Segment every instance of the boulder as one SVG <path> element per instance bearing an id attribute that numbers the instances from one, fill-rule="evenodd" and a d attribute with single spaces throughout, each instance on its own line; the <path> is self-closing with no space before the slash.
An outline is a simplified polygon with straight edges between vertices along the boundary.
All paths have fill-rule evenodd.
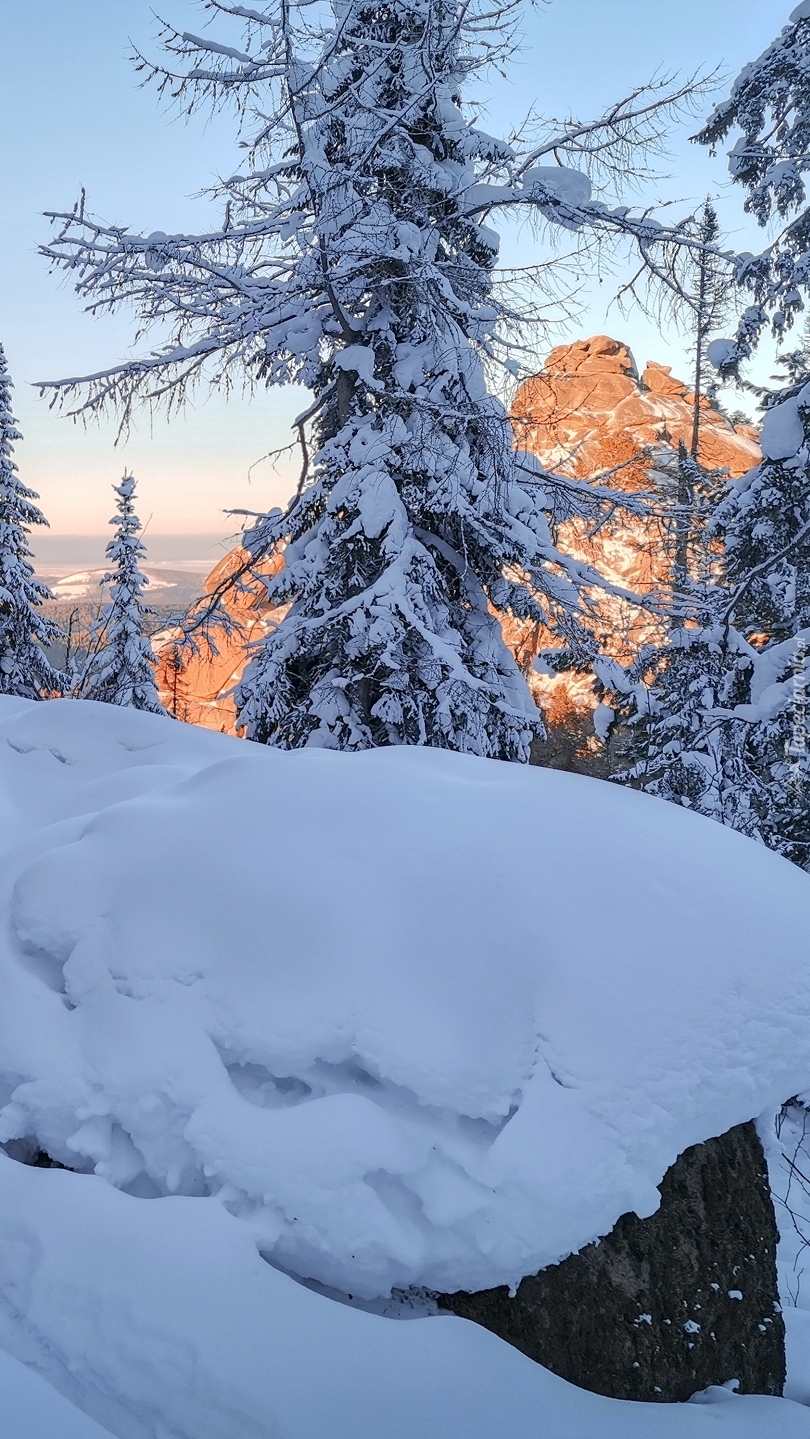
<path id="1" fill-rule="evenodd" d="M 667 1171 L 660 1185 L 661 1208 L 646 1220 L 626 1213 L 604 1239 L 522 1281 L 513 1297 L 505 1286 L 476 1293 L 460 1292 L 439 1296 L 440 1307 L 479 1323 L 561 1377 L 588 1390 L 619 1399 L 682 1402 L 701 1389 L 738 1380 L 740 1392 L 781 1395 L 785 1378 L 784 1325 L 778 1300 L 776 1269 L 777 1231 L 763 1151 L 753 1123 L 745 1123 L 719 1137 L 687 1149 Z"/>

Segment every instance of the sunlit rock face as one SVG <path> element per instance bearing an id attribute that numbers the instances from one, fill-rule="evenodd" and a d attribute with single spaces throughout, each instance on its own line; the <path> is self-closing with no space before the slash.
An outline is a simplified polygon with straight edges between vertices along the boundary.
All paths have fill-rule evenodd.
<path id="1" fill-rule="evenodd" d="M 179 632 L 156 635 L 154 643 L 158 659 L 157 678 L 163 703 L 178 719 L 229 734 L 236 734 L 236 710 L 233 694 L 248 661 L 251 649 L 286 614 L 286 608 L 274 608 L 268 604 L 261 576 L 276 573 L 284 563 L 280 556 L 248 568 L 248 553 L 237 547 L 220 561 L 205 581 L 205 596 L 191 612 L 198 614 L 222 586 L 234 581 L 224 592 L 223 606 L 236 627 L 228 634 L 218 627 L 207 639 L 204 628 L 197 638 L 197 652 L 178 649 Z"/>
<path id="2" fill-rule="evenodd" d="M 520 445 L 538 455 L 550 467 L 589 478 L 648 451 L 676 452 L 680 440 L 689 448 L 692 436 L 694 396 L 688 385 L 673 377 L 669 367 L 650 360 L 640 377 L 630 350 L 619 341 L 606 336 L 598 336 L 554 349 L 540 372 L 520 385 L 513 407 L 513 420 Z M 731 479 L 742 475 L 760 459 L 756 431 L 749 425 L 735 425 L 702 397 L 698 460 L 708 469 L 727 469 Z M 624 488 L 646 488 L 649 460 L 614 478 Z"/>

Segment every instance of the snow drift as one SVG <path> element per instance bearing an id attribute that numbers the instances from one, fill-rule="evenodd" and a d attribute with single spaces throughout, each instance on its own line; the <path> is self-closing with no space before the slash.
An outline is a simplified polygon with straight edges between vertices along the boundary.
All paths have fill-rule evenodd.
<path id="1" fill-rule="evenodd" d="M 465 1439 L 671 1439 L 810 1439 L 810 1412 L 796 1403 L 763 1396 L 736 1397 L 727 1389 L 710 1389 L 687 1405 L 627 1403 L 584 1392 L 553 1375 L 478 1325 L 448 1315 L 398 1323 L 324 1299 L 261 1262 L 246 1226 L 215 1201 L 173 1197 L 146 1204 L 114 1190 L 99 1178 L 26 1168 L 0 1156 L 0 1342 L 121 1439 L 417 1439 L 432 1434 Z M 18 1375 L 0 1351 L 3 1439 L 101 1439 L 94 1424 L 61 1423 L 66 1408 L 33 1373 Z"/>
<path id="2" fill-rule="evenodd" d="M 653 1212 L 663 1171 L 686 1146 L 721 1132 L 810 1085 L 810 974 L 805 960 L 810 879 L 760 846 L 676 807 L 585 778 L 421 749 L 282 753 L 112 706 L 60 700 L 38 705 L 6 698 L 0 706 L 1 909 L 0 1138 L 19 1156 L 33 1144 L 141 1199 L 171 1194 L 217 1198 L 277 1267 L 366 1298 L 409 1284 L 446 1289 L 513 1283 L 608 1231 L 623 1211 Z"/>

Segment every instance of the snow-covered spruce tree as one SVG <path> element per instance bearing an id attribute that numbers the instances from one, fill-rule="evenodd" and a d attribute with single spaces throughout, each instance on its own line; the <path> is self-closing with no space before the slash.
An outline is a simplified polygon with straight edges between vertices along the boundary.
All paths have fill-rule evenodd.
<path id="1" fill-rule="evenodd" d="M 596 661 L 605 696 L 610 702 L 608 718 L 621 726 L 625 739 L 620 770 L 612 778 L 691 809 L 764 841 L 762 816 L 767 807 L 766 789 L 748 745 L 751 729 L 736 713 L 737 707 L 748 703 L 756 654 L 737 631 L 716 621 L 704 610 L 697 620 L 673 630 L 663 645 L 646 647 L 626 670 L 614 662 Z M 722 596 L 704 594 L 703 599 L 716 610 Z"/>
<path id="2" fill-rule="evenodd" d="M 27 536 L 32 526 L 46 525 L 47 521 L 34 503 L 38 496 L 20 482 L 13 457 L 14 443 L 21 438 L 11 411 L 11 382 L 4 350 L 0 343 L 0 694 L 11 694 L 38 699 L 62 690 L 63 677 L 49 662 L 44 647 L 60 637 L 59 629 L 42 614 L 41 605 L 52 597 L 47 587 L 35 578 Z"/>
<path id="3" fill-rule="evenodd" d="M 150 640 L 144 631 L 144 620 L 153 613 L 141 598 L 149 579 L 138 568 L 146 549 L 140 537 L 141 523 L 134 511 L 135 478 L 125 474 L 114 490 L 117 497 L 117 513 L 109 522 L 116 530 L 105 551 L 111 569 L 103 578 L 103 585 L 110 585 L 110 601 L 104 608 L 91 637 L 90 653 L 76 688 L 81 697 L 162 714 L 167 713 L 160 701 L 155 681 L 155 660 Z"/>
<path id="4" fill-rule="evenodd" d="M 764 395 L 763 462 L 734 486 L 718 512 L 716 530 L 724 536 L 726 573 L 730 591 L 725 617 L 752 645 L 751 696 L 734 711 L 746 731 L 745 747 L 757 776 L 755 800 L 765 841 L 803 864 L 810 864 L 810 776 L 806 732 L 805 672 L 810 621 L 810 398 L 806 355 L 800 351 L 786 357 L 788 372 L 781 389 Z M 782 341 L 810 294 L 810 216 L 805 179 L 810 167 L 810 2 L 802 0 L 779 35 L 757 60 L 746 66 L 697 139 L 713 147 L 735 132 L 740 132 L 729 154 L 730 175 L 746 192 L 745 208 L 764 226 L 776 227 L 762 253 L 740 257 L 737 278 L 753 300 L 742 316 L 734 339 L 714 341 L 708 353 L 724 377 L 737 377 L 766 329 Z"/>
<path id="5" fill-rule="evenodd" d="M 749 702 L 736 712 L 747 728 L 746 747 L 763 789 L 758 805 L 764 840 L 802 865 L 810 865 L 810 749 L 807 742 L 805 676 L 810 645 L 810 384 L 767 409 L 761 435 L 763 462 L 734 485 L 716 514 L 714 525 L 724 538 L 726 576 L 732 591 L 725 612 L 755 651 Z"/>
<path id="6" fill-rule="evenodd" d="M 631 735 L 625 781 L 693 808 L 757 838 L 803 867 L 810 867 L 810 748 L 808 740 L 806 671 L 810 647 L 810 388 L 768 410 L 762 432 L 763 462 L 733 484 L 712 517 L 708 532 L 723 541 L 710 585 L 690 580 L 684 594 L 684 624 L 676 626 L 666 645 L 643 652 L 626 675 L 603 667 L 603 679 L 615 712 Z"/>
<path id="7" fill-rule="evenodd" d="M 685 606 L 690 624 L 676 625 L 669 645 L 640 656 L 630 675 L 604 674 L 619 715 L 631 724 L 630 766 L 624 779 L 697 809 L 758 838 L 801 865 L 810 866 L 810 766 L 807 739 L 805 678 L 810 626 L 810 394 L 806 354 L 788 356 L 788 375 L 781 391 L 766 395 L 761 464 L 730 486 L 708 525 L 708 534 L 723 544 L 711 586 Z M 763 226 L 776 220 L 783 226 L 760 255 L 740 257 L 736 278 L 755 300 L 741 318 L 734 340 L 716 339 L 704 348 L 724 378 L 737 377 L 766 328 L 781 339 L 805 304 L 810 278 L 810 216 L 803 177 L 810 166 L 810 3 L 801 4 L 775 42 L 738 76 L 728 100 L 719 106 L 697 139 L 713 147 L 736 128 L 742 132 L 729 154 L 731 177 L 747 190 L 746 207 Z"/>
<path id="8" fill-rule="evenodd" d="M 506 411 L 486 390 L 483 365 L 501 355 L 505 311 L 492 290 L 498 240 L 484 220 L 496 208 L 522 206 L 586 248 L 603 240 L 629 239 L 653 273 L 668 245 L 690 243 L 682 232 L 592 198 L 590 175 L 616 179 L 645 146 L 660 140 L 662 115 L 690 93 L 642 88 L 596 123 L 549 126 L 541 144 L 519 151 L 478 131 L 462 109 L 461 89 L 474 71 L 508 55 L 518 7 L 439 0 L 338 0 L 320 29 L 312 6 L 279 2 L 251 9 L 215 0 L 206 8 L 247 23 L 241 48 L 166 30 L 165 46 L 188 66 L 184 75 L 147 67 L 190 110 L 204 97 L 231 101 L 254 122 L 245 169 L 219 188 L 226 202 L 222 230 L 203 236 L 136 235 L 92 221 L 82 205 L 56 219 L 58 236 L 43 252 L 77 277 L 77 289 L 95 311 L 133 302 L 144 320 L 172 325 L 174 337 L 160 351 L 88 379 L 79 406 L 85 413 L 113 403 L 126 419 L 135 399 L 179 401 L 205 365 L 220 385 L 239 372 L 251 382 L 306 384 L 314 397 L 298 426 L 304 462 L 298 492 L 286 511 L 261 518 L 245 539 L 256 559 L 285 544 L 285 569 L 267 585 L 271 600 L 291 609 L 253 661 L 238 691 L 241 719 L 250 737 L 279 745 L 359 748 L 382 744 L 424 744 L 524 760 L 540 718 L 492 610 L 540 622 L 557 635 L 564 652 L 583 657 L 590 639 L 580 620 L 582 588 L 598 578 L 554 549 L 544 508 L 551 482 L 514 451 Z M 576 490 L 570 486 L 562 508 L 576 507 Z M 82 382 L 64 382 L 62 395 L 81 389 Z"/>

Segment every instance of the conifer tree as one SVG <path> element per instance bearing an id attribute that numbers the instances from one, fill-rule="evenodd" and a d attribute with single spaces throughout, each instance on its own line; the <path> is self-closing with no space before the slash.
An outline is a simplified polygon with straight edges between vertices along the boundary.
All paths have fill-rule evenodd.
<path id="1" fill-rule="evenodd" d="M 111 568 L 101 582 L 110 585 L 110 601 L 105 607 L 93 633 L 90 653 L 77 687 L 80 697 L 162 714 L 167 713 L 160 701 L 155 681 L 155 659 L 150 641 L 144 630 L 144 621 L 154 612 L 143 602 L 142 594 L 149 581 L 138 567 L 146 551 L 140 536 L 141 523 L 134 511 L 135 478 L 126 474 L 114 489 L 117 499 L 117 513 L 109 522 L 116 530 L 105 551 Z"/>
<path id="2" fill-rule="evenodd" d="M 722 552 L 709 586 L 691 581 L 685 596 L 686 622 L 674 630 L 667 645 L 641 653 L 627 675 L 603 672 L 616 714 L 627 725 L 632 738 L 624 781 L 689 806 L 759 839 L 803 867 L 810 867 L 810 743 L 808 739 L 807 672 L 810 650 L 810 385 L 767 410 L 762 433 L 763 462 L 733 484 L 715 512 L 708 530 L 722 540 Z"/>
<path id="3" fill-rule="evenodd" d="M 599 665 L 605 694 L 609 696 L 612 722 L 622 724 L 627 736 L 622 768 L 613 778 L 694 810 L 756 838 L 765 839 L 763 819 L 767 804 L 765 789 L 748 746 L 750 729 L 735 713 L 738 706 L 749 701 L 751 673 L 757 656 L 735 630 L 715 622 L 705 610 L 697 621 L 674 630 L 663 645 L 644 648 L 625 672 L 619 665 Z M 703 595 L 704 601 L 717 603 L 720 596 Z"/>
<path id="4" fill-rule="evenodd" d="M 39 497 L 20 481 L 13 457 L 14 445 L 20 438 L 11 409 L 11 382 L 4 350 L 0 343 L 0 693 L 38 699 L 61 690 L 63 677 L 49 662 L 44 646 L 59 638 L 59 629 L 42 614 L 41 606 L 53 597 L 47 587 L 35 578 L 27 536 L 32 526 L 47 525 L 46 520 L 34 502 Z"/>
<path id="5" fill-rule="evenodd" d="M 605 674 L 606 684 L 632 735 L 628 781 L 691 806 L 760 839 L 804 867 L 810 867 L 810 753 L 807 730 L 807 662 L 810 651 L 810 390 L 806 352 L 786 356 L 788 373 L 781 389 L 765 395 L 761 463 L 732 485 L 714 513 L 708 533 L 722 543 L 722 557 L 708 589 L 691 588 L 690 623 L 674 630 L 669 647 L 639 656 L 629 675 Z M 696 139 L 713 147 L 737 129 L 740 133 L 729 154 L 730 176 L 746 190 L 746 208 L 762 226 L 776 226 L 763 253 L 738 257 L 736 279 L 752 298 L 732 339 L 714 339 L 705 352 L 723 377 L 743 379 L 740 370 L 767 329 L 781 340 L 806 304 L 810 283 L 810 215 L 804 177 L 810 169 L 810 0 L 802 0 L 775 41 L 740 74 L 731 91 Z"/>
<path id="6" fill-rule="evenodd" d="M 732 592 L 724 611 L 754 648 L 757 657 L 751 669 L 751 696 L 740 717 L 748 727 L 746 744 L 765 792 L 759 803 L 765 840 L 804 865 L 810 863 L 810 750 L 807 743 L 805 676 L 810 638 L 810 384 L 767 408 L 761 434 L 763 462 L 734 486 L 715 516 L 715 526 L 724 537 L 726 575 Z"/>
<path id="7" fill-rule="evenodd" d="M 582 622 L 583 590 L 599 576 L 559 552 L 552 543 L 547 511 L 576 513 L 577 493 L 514 452 L 507 413 L 485 386 L 485 366 L 508 360 L 504 323 L 519 324 L 492 287 L 499 240 L 486 221 L 494 210 L 518 206 L 579 240 L 583 259 L 592 246 L 624 239 L 637 248 L 643 269 L 658 273 L 666 245 L 695 243 L 680 230 L 593 197 L 592 184 L 618 180 L 645 147 L 659 143 L 663 114 L 690 94 L 643 87 L 596 122 L 550 123 L 542 143 L 519 150 L 482 132 L 463 109 L 462 89 L 473 73 L 509 56 L 517 7 L 435 0 L 347 0 L 330 7 L 274 3 L 250 8 L 215 0 L 209 9 L 247 24 L 241 48 L 166 29 L 166 47 L 182 61 L 180 74 L 139 63 L 190 110 L 202 99 L 231 100 L 255 121 L 246 168 L 221 186 L 225 209 L 221 230 L 202 236 L 135 235 L 91 219 L 82 204 L 55 218 L 59 232 L 44 253 L 72 275 L 94 311 L 133 302 L 143 319 L 174 324 L 174 338 L 162 351 L 79 382 L 64 382 L 60 394 L 80 393 L 84 413 L 115 405 L 125 419 L 136 399 L 179 402 L 206 365 L 216 383 L 227 384 L 235 371 L 266 383 L 304 383 L 314 398 L 298 422 L 303 464 L 298 491 L 286 510 L 260 519 L 245 538 L 256 560 L 284 544 L 285 568 L 268 582 L 268 597 L 289 612 L 255 657 L 239 688 L 240 719 L 251 737 L 288 748 L 309 744 L 352 749 L 383 744 L 424 744 L 525 761 L 541 719 L 492 610 L 544 625 L 566 653 L 583 660 L 592 642 Z"/>

